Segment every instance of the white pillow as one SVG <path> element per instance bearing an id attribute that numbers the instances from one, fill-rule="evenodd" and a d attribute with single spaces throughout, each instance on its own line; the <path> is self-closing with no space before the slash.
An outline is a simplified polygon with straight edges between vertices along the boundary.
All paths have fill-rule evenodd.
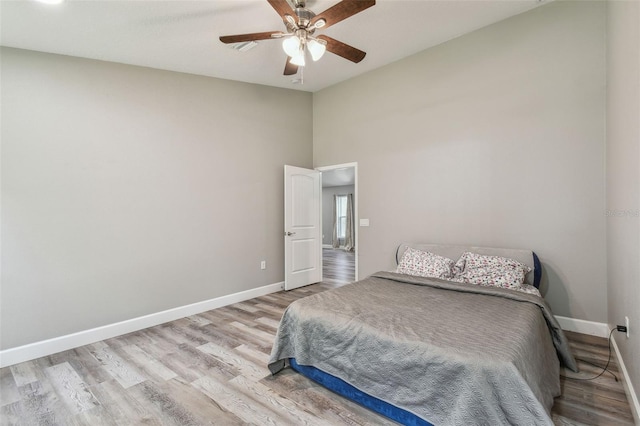
<path id="1" fill-rule="evenodd" d="M 452 271 L 455 261 L 432 253 L 414 249 L 408 247 L 404 253 L 396 271 L 398 273 L 416 276 L 446 279 L 450 279 L 453 275 Z"/>
<path id="2" fill-rule="evenodd" d="M 486 286 L 491 286 L 512 289 L 518 289 L 522 287 L 526 274 L 532 271 L 530 267 L 512 259 L 496 256 L 481 255 L 476 253 L 469 252 L 465 252 L 456 263 L 453 269 L 455 281 L 461 281 L 467 283 Z"/>

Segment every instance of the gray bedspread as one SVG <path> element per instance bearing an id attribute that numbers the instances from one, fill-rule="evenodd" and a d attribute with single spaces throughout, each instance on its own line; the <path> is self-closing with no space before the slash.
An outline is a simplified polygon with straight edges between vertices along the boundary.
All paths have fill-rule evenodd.
<path id="1" fill-rule="evenodd" d="M 475 286 L 380 271 L 364 280 L 295 301 L 286 310 L 280 323 L 269 364 L 270 371 L 274 374 L 284 368 L 288 358 L 295 358 L 299 364 L 312 366 L 337 377 L 368 394 L 408 411 L 436 425 L 537 425 L 552 424 L 549 414 L 555 396 L 560 394 L 559 368 L 560 360 L 570 369 L 578 371 L 564 335 L 544 300 L 536 296 L 498 288 Z"/>

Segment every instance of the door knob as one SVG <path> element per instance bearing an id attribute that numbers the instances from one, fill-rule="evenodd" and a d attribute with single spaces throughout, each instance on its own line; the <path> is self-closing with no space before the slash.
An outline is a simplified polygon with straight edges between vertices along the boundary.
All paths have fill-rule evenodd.
<path id="1" fill-rule="evenodd" d="M 297 234 L 294 232 L 285 232 L 286 237 L 287 236 L 291 236 Z"/>

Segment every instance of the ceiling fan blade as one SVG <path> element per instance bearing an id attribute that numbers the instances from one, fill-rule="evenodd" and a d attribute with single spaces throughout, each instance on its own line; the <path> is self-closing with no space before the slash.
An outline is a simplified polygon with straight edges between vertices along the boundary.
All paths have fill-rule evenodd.
<path id="1" fill-rule="evenodd" d="M 342 0 L 341 2 L 318 14 L 311 20 L 309 25 L 313 26 L 318 20 L 322 19 L 326 21 L 326 24 L 322 28 L 326 28 L 354 15 L 376 4 L 375 0 Z"/>
<path id="2" fill-rule="evenodd" d="M 267 0 L 269 3 L 276 11 L 285 21 L 285 15 L 295 16 L 295 12 L 291 7 L 287 0 Z"/>
<path id="3" fill-rule="evenodd" d="M 244 42 L 251 41 L 260 40 L 271 39 L 273 34 L 281 34 L 281 31 L 272 31 L 270 32 L 265 32 L 245 34 L 224 36 L 219 37 L 220 41 L 227 44 L 232 43 Z"/>
<path id="4" fill-rule="evenodd" d="M 349 60 L 355 63 L 358 63 L 363 60 L 367 53 L 337 40 L 332 38 L 325 35 L 320 35 L 316 38 L 323 40 L 327 42 L 326 49 L 330 52 Z"/>
<path id="5" fill-rule="evenodd" d="M 296 74 L 298 70 L 298 66 L 290 63 L 290 59 L 291 58 L 287 57 L 284 72 L 283 74 L 286 75 L 292 75 Z"/>

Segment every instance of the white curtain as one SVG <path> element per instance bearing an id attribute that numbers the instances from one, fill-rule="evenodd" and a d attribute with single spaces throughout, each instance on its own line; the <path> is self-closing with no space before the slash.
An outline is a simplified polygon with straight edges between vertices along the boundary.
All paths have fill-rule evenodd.
<path id="1" fill-rule="evenodd" d="M 337 248 L 343 246 L 346 251 L 353 251 L 355 247 L 354 214 L 353 203 L 353 194 L 348 194 L 346 195 L 334 195 L 333 200 L 333 224 L 332 247 Z"/>
<path id="2" fill-rule="evenodd" d="M 348 194 L 347 197 L 346 219 L 345 240 L 344 245 L 346 251 L 354 251 L 355 247 L 355 236 L 354 223 L 353 194 Z"/>
<path id="3" fill-rule="evenodd" d="M 339 248 L 340 246 L 340 242 L 338 236 L 338 217 L 337 213 L 338 201 L 338 195 L 334 195 L 333 198 L 333 224 L 332 247 L 335 248 Z"/>

